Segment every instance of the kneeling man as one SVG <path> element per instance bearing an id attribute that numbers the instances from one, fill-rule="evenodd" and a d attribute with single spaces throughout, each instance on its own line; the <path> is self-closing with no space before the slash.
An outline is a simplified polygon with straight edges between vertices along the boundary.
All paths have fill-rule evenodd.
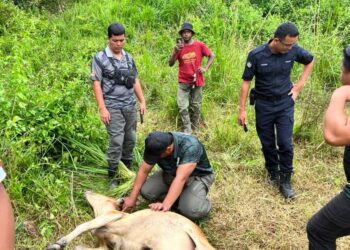
<path id="1" fill-rule="evenodd" d="M 130 196 L 126 197 L 123 207 L 123 210 L 133 207 L 136 203 L 137 197 L 140 192 L 144 198 L 153 202 L 149 206 L 152 210 L 159 211 L 168 211 L 172 208 L 188 218 L 195 220 L 205 217 L 211 209 L 211 204 L 207 197 L 207 193 L 214 180 L 213 170 L 210 164 L 203 144 L 195 136 L 177 132 L 153 132 L 148 135 L 145 141 L 144 159 L 139 168 Z M 161 169 L 147 179 L 148 176 L 155 164 L 158 164 Z"/>

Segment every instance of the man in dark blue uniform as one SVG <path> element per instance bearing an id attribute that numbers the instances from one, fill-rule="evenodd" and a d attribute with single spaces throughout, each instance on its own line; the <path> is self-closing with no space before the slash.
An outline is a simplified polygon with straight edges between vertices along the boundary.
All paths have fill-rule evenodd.
<path id="1" fill-rule="evenodd" d="M 238 123 L 244 127 L 247 121 L 245 107 L 250 83 L 255 75 L 255 88 L 251 90 L 250 99 L 253 105 L 255 101 L 256 123 L 256 129 L 262 145 L 262 149 L 265 160 L 265 166 L 269 175 L 268 183 L 278 186 L 280 191 L 285 198 L 293 198 L 295 195 L 290 183 L 291 175 L 293 171 L 293 154 L 292 135 L 294 119 L 294 104 L 296 99 L 304 85 L 313 67 L 313 56 L 307 51 L 296 44 L 297 42 L 299 33 L 297 27 L 292 23 L 288 22 L 280 25 L 277 29 L 273 38 L 269 42 L 257 47 L 249 53 L 244 72 L 242 77 L 243 81 L 241 87 Z M 304 68 L 299 80 L 293 84 L 290 79 L 290 74 L 294 61 L 304 64 Z"/>

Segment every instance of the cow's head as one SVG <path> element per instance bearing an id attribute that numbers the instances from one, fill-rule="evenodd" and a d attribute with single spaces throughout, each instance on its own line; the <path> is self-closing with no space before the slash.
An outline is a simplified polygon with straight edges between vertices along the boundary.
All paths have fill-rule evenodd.
<path id="1" fill-rule="evenodd" d="M 122 206 L 123 202 L 123 199 L 116 199 L 92 192 L 93 191 L 85 191 L 85 196 L 92 208 L 93 208 L 95 216 L 96 217 L 102 214 L 105 214 L 111 211 L 121 211 Z"/>

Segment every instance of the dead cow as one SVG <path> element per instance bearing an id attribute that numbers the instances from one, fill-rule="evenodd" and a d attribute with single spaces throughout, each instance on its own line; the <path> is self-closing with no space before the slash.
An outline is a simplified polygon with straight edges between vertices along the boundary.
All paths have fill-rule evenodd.
<path id="1" fill-rule="evenodd" d="M 84 194 L 94 211 L 95 219 L 80 225 L 69 234 L 60 239 L 55 243 L 47 247 L 47 250 L 53 250 L 62 249 L 75 238 L 86 231 L 93 230 L 93 234 L 98 238 L 99 244 L 97 248 L 90 248 L 79 246 L 75 250 L 152 250 L 209 250 L 214 249 L 210 244 L 201 230 L 197 225 L 190 220 L 176 213 L 170 212 L 158 212 L 147 209 L 141 210 L 134 213 L 130 213 L 121 212 L 122 200 L 118 200 L 88 191 Z"/>

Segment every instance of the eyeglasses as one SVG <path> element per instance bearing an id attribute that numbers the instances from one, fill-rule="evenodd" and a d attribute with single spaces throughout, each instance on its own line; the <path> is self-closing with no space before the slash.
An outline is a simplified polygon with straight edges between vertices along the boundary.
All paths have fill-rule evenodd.
<path id="1" fill-rule="evenodd" d="M 287 48 L 292 48 L 295 44 L 296 43 L 291 44 L 287 44 L 283 42 L 280 40 L 278 40 L 279 42 Z"/>

